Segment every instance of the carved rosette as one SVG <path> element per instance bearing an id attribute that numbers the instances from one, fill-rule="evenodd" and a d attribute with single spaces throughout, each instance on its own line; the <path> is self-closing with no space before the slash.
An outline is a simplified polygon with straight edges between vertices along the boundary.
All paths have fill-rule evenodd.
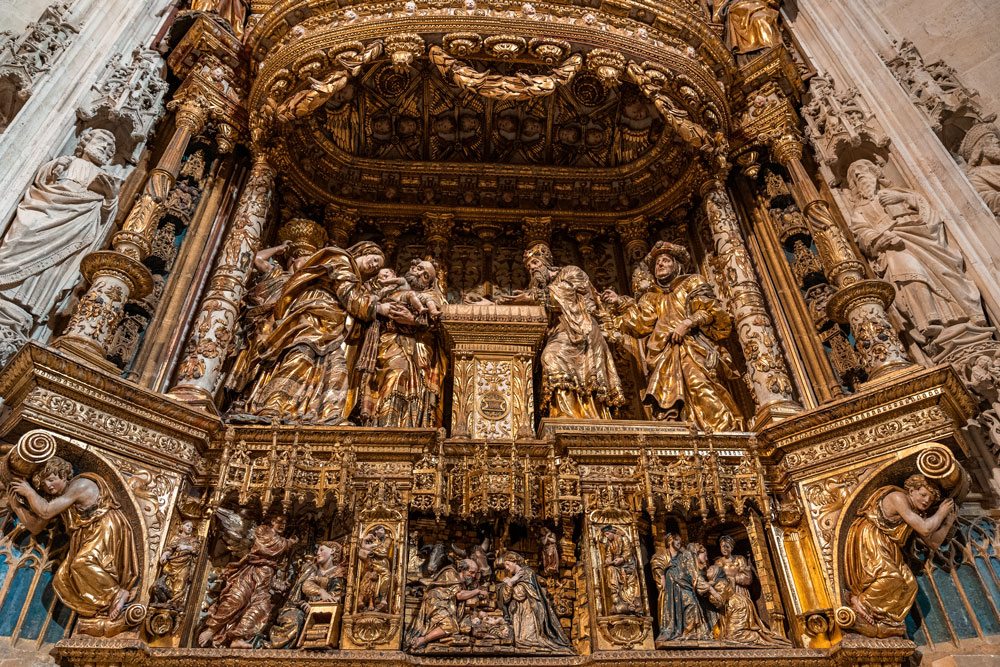
<path id="1" fill-rule="evenodd" d="M 229 351 L 240 306 L 244 297 L 254 255 L 259 248 L 273 192 L 275 171 L 264 155 L 258 155 L 240 200 L 234 221 L 224 241 L 219 262 L 213 274 L 188 346 L 187 355 L 181 363 L 177 381 L 170 393 L 175 397 L 209 406 L 221 379 L 222 365 Z"/>
<path id="2" fill-rule="evenodd" d="M 752 388 L 758 407 L 758 418 L 775 415 L 776 411 L 784 414 L 801 411 L 801 407 L 795 402 L 787 369 L 770 317 L 764 305 L 763 294 L 733 207 L 721 181 L 711 180 L 702 187 L 704 209 L 712 234 L 716 252 L 725 266 L 725 278 L 729 286 L 730 300 L 729 306 L 745 357 Z"/>

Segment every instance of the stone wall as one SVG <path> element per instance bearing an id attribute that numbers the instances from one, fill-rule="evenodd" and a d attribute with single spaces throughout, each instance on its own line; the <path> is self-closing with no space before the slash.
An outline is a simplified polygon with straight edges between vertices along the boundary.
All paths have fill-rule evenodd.
<path id="1" fill-rule="evenodd" d="M 51 0 L 0 0 L 0 31 L 10 31 L 18 34 L 31 22 L 37 20 L 45 8 L 51 4 Z"/>
<path id="2" fill-rule="evenodd" d="M 874 13 L 883 20 L 885 28 L 896 37 L 908 38 L 915 44 L 926 62 L 930 63 L 942 59 L 958 71 L 959 75 L 967 86 L 979 91 L 985 108 L 991 112 L 1000 112 L 1000 52 L 998 48 L 997 31 L 1000 24 L 1000 3 L 995 0 L 953 0 L 947 3 L 936 0 L 869 0 Z"/>

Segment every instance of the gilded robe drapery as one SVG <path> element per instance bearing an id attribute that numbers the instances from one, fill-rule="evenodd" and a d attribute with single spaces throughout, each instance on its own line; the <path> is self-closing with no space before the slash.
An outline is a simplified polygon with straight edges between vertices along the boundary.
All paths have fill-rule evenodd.
<path id="1" fill-rule="evenodd" d="M 263 368 L 249 399 L 247 409 L 251 414 L 278 419 L 335 425 L 345 421 L 351 410 L 349 374 L 346 349 L 353 341 L 357 320 L 373 320 L 377 298 L 361 287 L 361 276 L 353 258 L 340 248 L 326 248 L 314 254 L 286 282 L 273 308 L 273 325 L 260 342 L 261 360 L 274 365 L 270 368 Z"/>
<path id="2" fill-rule="evenodd" d="M 891 521 L 886 517 L 882 507 L 882 499 L 891 492 L 906 493 L 897 486 L 885 486 L 876 491 L 860 510 L 859 515 L 848 531 L 844 565 L 845 579 L 852 596 L 857 596 L 876 622 L 893 634 L 904 635 L 904 621 L 916 598 L 918 587 L 915 577 L 905 561 L 902 550 L 913 530 L 902 518 Z"/>
<path id="3" fill-rule="evenodd" d="M 364 414 L 370 416 L 364 425 L 381 427 L 412 428 L 439 427 L 443 420 L 442 390 L 447 362 L 436 333 L 431 327 L 419 324 L 405 325 L 390 320 L 381 323 L 375 372 L 365 380 L 361 400 Z M 440 308 L 446 301 L 442 292 L 435 287 L 418 292 L 435 300 Z"/>
<path id="4" fill-rule="evenodd" d="M 728 2 L 716 2 L 716 7 L 713 12 L 713 22 L 726 24 L 726 43 L 738 54 L 749 53 L 778 45 L 781 41 L 778 24 L 778 8 L 779 0 L 732 0 Z"/>
<path id="5" fill-rule="evenodd" d="M 702 429 L 714 431 L 731 431 L 743 429 L 738 409 L 729 391 L 722 383 L 723 376 L 736 377 L 729 354 L 712 341 L 724 339 L 731 330 L 731 319 L 706 281 L 696 273 L 675 277 L 668 287 L 646 292 L 638 301 L 630 304 L 615 320 L 616 327 L 633 336 L 646 339 L 646 361 L 650 369 L 643 400 L 654 405 L 660 414 L 676 413 L 676 418 L 695 423 Z M 690 319 L 697 324 L 679 344 L 670 342 L 669 333 L 684 319 Z"/>
<path id="6" fill-rule="evenodd" d="M 134 543 L 132 527 L 114 499 L 106 482 L 97 474 L 85 473 L 79 476 L 96 484 L 99 490 L 99 498 L 93 506 L 80 510 L 74 502 L 62 515 L 70 540 L 66 554 L 52 580 L 53 587 L 62 602 L 83 617 L 91 617 L 107 612 L 122 590 L 131 591 L 139 578 L 139 565 Z"/>
<path id="7" fill-rule="evenodd" d="M 538 579 L 537 574 L 526 565 L 522 570 L 521 578 L 512 585 L 505 582 L 500 583 L 497 593 L 498 598 L 503 607 L 504 617 L 512 628 L 515 648 L 520 651 L 565 652 L 569 647 L 569 642 L 562 630 L 558 617 Z"/>
<path id="8" fill-rule="evenodd" d="M 249 552 L 239 561 L 227 565 L 224 576 L 226 584 L 217 601 L 210 609 L 205 629 L 214 631 L 213 641 L 216 645 L 227 646 L 235 639 L 249 641 L 262 630 L 271 613 L 272 582 L 280 559 L 291 545 L 291 541 L 280 536 L 271 526 L 263 525 L 255 528 L 253 544 Z"/>
<path id="9" fill-rule="evenodd" d="M 459 603 L 456 596 L 463 588 L 461 577 L 454 566 L 445 566 L 434 577 L 425 590 L 416 620 L 407 631 L 405 646 L 410 647 L 413 641 L 428 634 L 432 629 L 439 628 L 448 636 L 458 633 L 460 624 L 459 613 Z"/>
<path id="10" fill-rule="evenodd" d="M 598 309 L 595 291 L 586 273 L 577 266 L 564 266 L 546 287 L 548 299 L 555 320 L 540 358 L 542 372 L 541 407 L 549 407 L 549 416 L 600 419 L 611 419 L 611 407 L 624 405 L 625 399 L 612 354 L 604 338 L 596 315 Z"/>

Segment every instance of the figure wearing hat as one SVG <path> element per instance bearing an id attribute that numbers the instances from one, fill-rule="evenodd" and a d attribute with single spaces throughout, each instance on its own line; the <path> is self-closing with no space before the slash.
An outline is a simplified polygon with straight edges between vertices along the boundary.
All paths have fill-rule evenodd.
<path id="1" fill-rule="evenodd" d="M 545 244 L 532 245 L 525 253 L 524 261 L 531 278 L 529 289 L 506 298 L 504 303 L 543 303 L 550 312 L 553 324 L 540 359 L 542 370 L 541 407 L 548 407 L 549 417 L 569 417 L 593 419 L 611 419 L 611 408 L 624 404 L 625 400 L 610 348 L 605 340 L 598 317 L 599 304 L 596 291 L 586 273 L 577 266 L 555 267 L 551 252 Z"/>
<path id="2" fill-rule="evenodd" d="M 959 152 L 968 165 L 966 174 L 973 187 L 996 216 L 1000 216 L 1000 131 L 993 123 L 982 123 L 972 127 L 962 141 Z"/>
<path id="3" fill-rule="evenodd" d="M 646 339 L 646 362 L 650 370 L 643 401 L 652 407 L 656 419 L 688 421 L 708 431 L 740 431 L 742 424 L 736 404 L 723 382 L 727 378 L 737 378 L 729 353 L 714 342 L 725 338 L 731 332 L 731 320 L 709 284 L 699 274 L 684 274 L 683 269 L 689 262 L 688 251 L 682 246 L 661 241 L 655 245 L 644 261 L 651 268 L 656 287 L 639 296 L 637 301 L 627 301 L 609 289 L 602 294 L 602 300 L 619 309 L 614 324 L 623 333 Z"/>

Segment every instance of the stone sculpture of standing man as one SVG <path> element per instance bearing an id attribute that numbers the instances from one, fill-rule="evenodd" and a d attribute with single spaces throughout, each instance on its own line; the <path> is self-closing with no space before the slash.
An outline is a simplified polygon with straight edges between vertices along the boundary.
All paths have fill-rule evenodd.
<path id="1" fill-rule="evenodd" d="M 59 157 L 42 166 L 17 209 L 15 217 L 0 244 L 0 364 L 4 364 L 39 326 L 46 324 L 66 295 L 78 282 L 82 257 L 102 246 L 117 207 L 118 181 L 101 168 L 110 162 L 116 151 L 114 136 L 106 130 L 90 129 L 82 134 L 73 155 Z"/>

